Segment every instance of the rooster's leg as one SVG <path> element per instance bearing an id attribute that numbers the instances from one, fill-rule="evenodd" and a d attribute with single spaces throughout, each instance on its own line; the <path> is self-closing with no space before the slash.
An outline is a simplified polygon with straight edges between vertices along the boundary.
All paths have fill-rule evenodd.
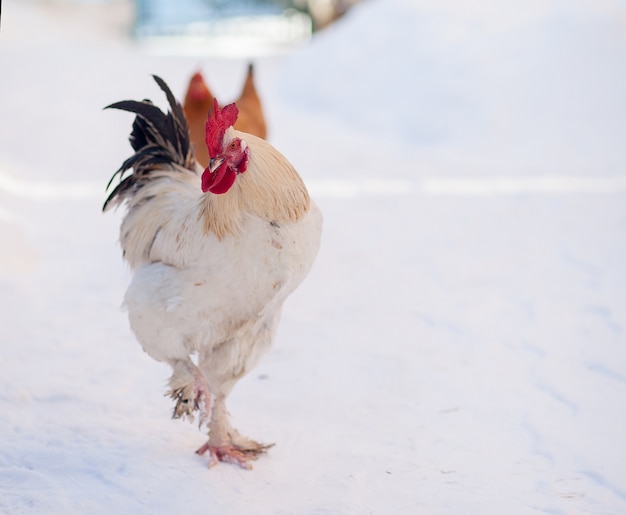
<path id="1" fill-rule="evenodd" d="M 194 418 L 193 411 L 199 411 L 199 425 L 209 421 L 211 417 L 211 410 L 212 404 L 210 391 L 206 380 L 203 374 L 189 358 L 185 360 L 178 360 L 171 362 L 173 373 L 169 381 L 170 389 L 168 393 L 170 397 L 176 401 L 172 416 L 172 418 L 184 418 L 189 417 L 192 422 Z"/>
<path id="2" fill-rule="evenodd" d="M 223 397 L 215 399 L 211 420 L 209 424 L 209 440 L 195 452 L 201 456 L 209 452 L 209 468 L 220 462 L 232 463 L 246 469 L 251 469 L 253 464 L 249 463 L 255 460 L 274 444 L 264 445 L 240 435 L 230 424 Z"/>

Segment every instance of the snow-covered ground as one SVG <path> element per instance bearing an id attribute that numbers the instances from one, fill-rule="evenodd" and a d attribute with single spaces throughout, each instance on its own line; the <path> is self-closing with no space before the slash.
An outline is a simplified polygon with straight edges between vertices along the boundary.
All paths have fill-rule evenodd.
<path id="1" fill-rule="evenodd" d="M 224 464 L 211 469 L 193 452 L 205 439 L 195 426 L 169 419 L 170 401 L 163 396 L 168 369 L 141 352 L 119 307 L 129 277 L 116 242 L 120 214 L 100 214 L 107 179 L 129 153 L 130 115 L 101 109 L 116 100 L 151 98 L 163 107 L 165 101 L 149 74 L 160 74 L 180 97 L 191 73 L 200 66 L 222 100 L 236 98 L 245 70 L 245 60 L 156 55 L 126 39 L 129 5 L 3 0 L 0 45 L 0 512 L 10 514 L 212 513 L 307 514 L 487 513 L 626 514 L 626 33 L 626 6 L 619 0 L 475 0 L 368 0 L 306 46 L 288 55 L 258 58 L 257 81 L 269 116 L 270 139 L 298 168 L 325 213 L 325 232 L 319 258 L 309 278 L 287 303 L 275 349 L 234 390 L 229 407 L 242 433 L 276 445 L 248 471 Z"/>

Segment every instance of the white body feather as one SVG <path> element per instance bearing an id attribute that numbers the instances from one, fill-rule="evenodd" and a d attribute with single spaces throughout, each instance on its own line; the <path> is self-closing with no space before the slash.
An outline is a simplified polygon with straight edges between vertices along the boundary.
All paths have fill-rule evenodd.
<path id="1" fill-rule="evenodd" d="M 125 297 L 132 329 L 145 350 L 156 360 L 169 362 L 185 358 L 195 352 L 209 353 L 219 345 L 228 342 L 230 349 L 227 356 L 220 357 L 221 363 L 212 363 L 211 368 L 230 369 L 237 377 L 252 367 L 262 351 L 269 347 L 284 299 L 301 283 L 311 266 L 318 250 L 322 215 L 313 203 L 309 211 L 300 221 L 280 225 L 249 216 L 243 223 L 241 236 L 228 236 L 219 241 L 213 234 L 202 235 L 202 223 L 198 221 L 187 228 L 184 242 L 160 241 L 158 234 L 150 250 L 150 256 L 159 260 L 141 265 L 136 271 Z M 220 376 L 228 371 L 220 370 Z M 211 382 L 212 371 L 207 378 Z"/>

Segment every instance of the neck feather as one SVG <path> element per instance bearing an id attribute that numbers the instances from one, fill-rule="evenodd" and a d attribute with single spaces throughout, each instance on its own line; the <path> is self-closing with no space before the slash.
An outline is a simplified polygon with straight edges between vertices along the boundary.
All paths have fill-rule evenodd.
<path id="1" fill-rule="evenodd" d="M 239 137 L 247 142 L 250 153 L 247 172 L 238 175 L 233 186 L 226 194 L 218 195 L 207 193 L 201 197 L 200 215 L 203 220 L 205 232 L 213 232 L 220 240 L 229 235 L 236 236 L 240 234 L 242 225 L 247 215 L 264 219 L 269 222 L 284 223 L 295 222 L 302 218 L 310 206 L 310 198 L 302 180 L 296 171 L 286 158 L 263 140 L 249 134 L 237 133 Z"/>

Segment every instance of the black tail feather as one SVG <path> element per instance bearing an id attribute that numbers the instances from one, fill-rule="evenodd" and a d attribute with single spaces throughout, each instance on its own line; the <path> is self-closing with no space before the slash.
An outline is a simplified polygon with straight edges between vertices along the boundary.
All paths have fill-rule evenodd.
<path id="1" fill-rule="evenodd" d="M 176 100 L 168 86 L 160 77 L 153 75 L 154 79 L 165 94 L 171 110 L 166 114 L 148 100 L 140 101 L 127 100 L 114 103 L 106 107 L 131 112 L 136 114 L 129 140 L 135 153 L 125 161 L 113 175 L 107 186 L 107 191 L 117 176 L 120 182 L 108 196 L 103 206 L 104 211 L 112 204 L 117 205 L 130 196 L 151 178 L 151 172 L 164 164 L 174 164 L 184 169 L 193 170 L 195 161 L 192 150 L 187 122 L 182 107 Z M 131 175 L 125 173 L 132 169 Z"/>

